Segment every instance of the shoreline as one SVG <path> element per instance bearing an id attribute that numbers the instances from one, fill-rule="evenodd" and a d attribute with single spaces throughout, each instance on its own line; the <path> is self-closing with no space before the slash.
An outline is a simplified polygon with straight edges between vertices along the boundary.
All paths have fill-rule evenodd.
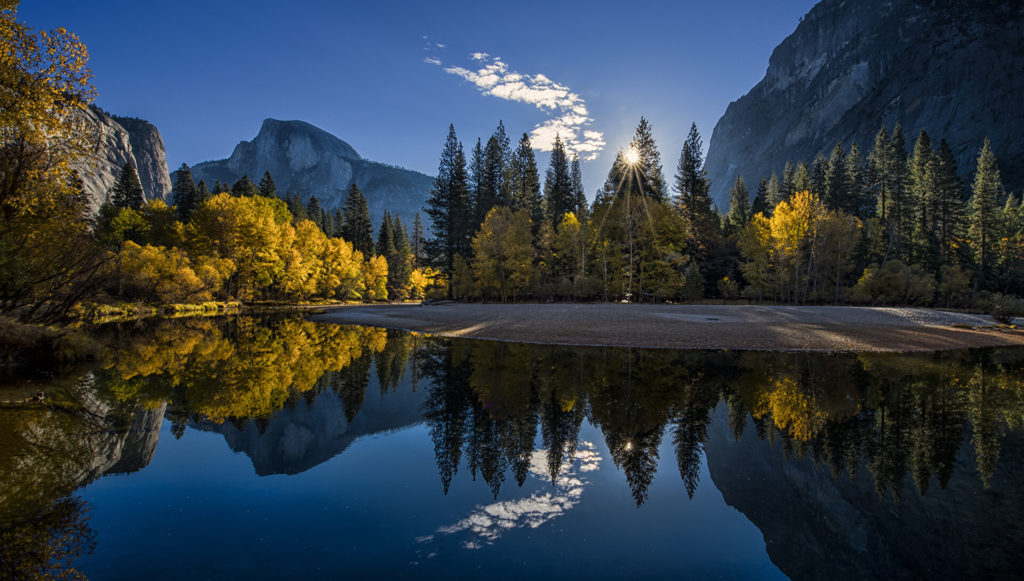
<path id="1" fill-rule="evenodd" d="M 989 316 L 958 313 L 931 309 L 892 307 L 739 305 L 665 305 L 598 303 L 496 304 L 452 303 L 424 306 L 413 304 L 339 306 L 308 318 L 318 322 L 372 326 L 457 338 L 570 346 L 685 349 L 829 352 L 921 352 L 986 347 L 1024 347 L 1024 330 L 998 326 Z"/>

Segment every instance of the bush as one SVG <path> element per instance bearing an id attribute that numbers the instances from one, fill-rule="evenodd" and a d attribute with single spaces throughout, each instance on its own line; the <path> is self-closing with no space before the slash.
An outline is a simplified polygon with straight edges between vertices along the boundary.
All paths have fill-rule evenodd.
<path id="1" fill-rule="evenodd" d="M 989 314 L 997 323 L 1011 325 L 1016 317 L 1024 316 L 1024 301 L 1016 297 L 999 294 L 995 294 L 989 300 Z"/>

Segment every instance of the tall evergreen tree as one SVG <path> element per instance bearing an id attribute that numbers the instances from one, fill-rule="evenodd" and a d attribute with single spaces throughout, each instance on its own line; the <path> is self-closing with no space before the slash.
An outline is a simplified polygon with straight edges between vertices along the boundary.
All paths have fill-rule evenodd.
<path id="1" fill-rule="evenodd" d="M 120 173 L 116 181 L 108 193 L 108 198 L 110 203 L 117 208 L 141 209 L 144 202 L 144 193 L 136 169 L 130 160 L 122 168 Z"/>
<path id="2" fill-rule="evenodd" d="M 548 218 L 555 227 L 557 227 L 565 213 L 574 211 L 575 207 L 568 158 L 563 144 L 559 136 L 556 136 L 551 155 L 550 163 L 546 173 L 544 189 L 544 195 L 547 207 Z"/>
<path id="3" fill-rule="evenodd" d="M 710 196 L 710 186 L 703 163 L 702 140 L 694 122 L 683 147 L 678 165 L 675 187 L 679 206 L 690 226 L 691 234 L 688 243 L 689 254 L 699 262 L 704 274 L 708 274 L 704 263 L 712 246 L 716 243 L 719 235 L 720 222 Z"/>
<path id="4" fill-rule="evenodd" d="M 512 189 L 511 200 L 511 208 L 514 212 L 520 209 L 526 210 L 532 222 L 533 229 L 535 236 L 543 219 L 543 208 L 537 164 L 528 134 L 524 133 L 513 156 L 510 173 Z"/>
<path id="5" fill-rule="evenodd" d="M 484 185 L 487 180 L 486 175 L 484 151 L 480 138 L 479 137 L 473 149 L 469 165 L 469 177 L 468 181 L 469 193 L 469 206 L 468 211 L 471 220 L 478 224 L 482 222 L 480 215 L 479 208 L 488 202 L 483 201 L 484 193 L 483 191 Z"/>
<path id="6" fill-rule="evenodd" d="M 574 154 L 572 159 L 570 175 L 571 181 L 571 188 L 576 207 L 575 212 L 579 218 L 586 214 L 587 206 L 587 201 L 583 183 L 581 167 L 578 155 Z"/>
<path id="7" fill-rule="evenodd" d="M 341 209 L 335 209 L 333 221 L 333 230 L 330 237 L 339 238 L 343 238 L 344 224 L 344 215 Z"/>
<path id="8" fill-rule="evenodd" d="M 253 197 L 259 194 L 259 189 L 257 185 L 253 183 L 247 174 L 245 174 L 232 186 L 231 193 L 236 196 L 243 197 Z"/>
<path id="9" fill-rule="evenodd" d="M 787 161 L 783 169 L 781 184 L 781 191 L 782 197 L 774 202 L 772 206 L 773 207 L 783 200 L 787 200 L 795 193 L 796 189 L 794 184 L 796 169 L 792 162 Z"/>
<path id="10" fill-rule="evenodd" d="M 293 222 L 297 223 L 302 221 L 308 219 L 308 214 L 306 208 L 298 194 L 286 194 L 285 198 L 287 206 L 293 218 Z"/>
<path id="11" fill-rule="evenodd" d="M 897 123 L 894 127 L 891 138 L 893 194 L 892 199 L 893 203 L 892 219 L 888 222 L 891 228 L 896 251 L 902 256 L 907 256 L 907 237 L 912 233 L 915 211 L 907 193 L 907 157 L 905 140 L 901 126 Z"/>
<path id="12" fill-rule="evenodd" d="M 258 186 L 259 195 L 271 198 L 277 198 L 277 193 L 276 186 L 268 170 L 265 173 Z"/>
<path id="13" fill-rule="evenodd" d="M 212 191 L 212 195 L 217 195 L 221 193 L 228 193 L 231 191 L 230 187 L 226 184 L 216 180 Z"/>
<path id="14" fill-rule="evenodd" d="M 413 257 L 408 234 L 400 218 L 396 215 L 393 222 L 394 253 L 388 258 L 389 274 L 388 284 L 389 296 L 399 299 L 404 299 L 408 297 L 408 287 L 413 267 Z"/>
<path id="15" fill-rule="evenodd" d="M 933 269 L 938 269 L 941 253 L 937 234 L 938 194 L 936 184 L 936 167 L 937 161 L 929 135 L 922 129 L 915 144 L 912 156 L 908 165 L 908 201 L 913 209 L 912 229 L 909 233 L 910 255 L 915 261 Z"/>
<path id="16" fill-rule="evenodd" d="M 172 189 L 173 200 L 177 215 L 180 221 L 187 223 L 191 215 L 198 205 L 196 200 L 198 192 L 195 182 L 188 164 L 182 163 L 176 174 L 175 182 Z"/>
<path id="17" fill-rule="evenodd" d="M 195 208 L 197 208 L 203 204 L 206 200 L 210 199 L 213 195 L 206 184 L 205 180 L 200 180 L 197 189 L 195 197 Z"/>
<path id="18" fill-rule="evenodd" d="M 667 200 L 667 188 L 660 158 L 660 154 L 657 148 L 652 132 L 652 128 L 645 118 L 641 117 L 630 146 L 640 155 L 638 161 L 634 168 L 642 174 L 641 182 L 642 194 L 659 202 Z"/>
<path id="19" fill-rule="evenodd" d="M 781 201 L 787 199 L 786 188 L 791 186 L 784 186 L 780 181 L 776 173 L 773 172 L 767 183 L 766 190 L 766 207 L 769 214 Z M 793 167 L 787 161 L 787 167 Z"/>
<path id="20" fill-rule="evenodd" d="M 864 164 L 858 144 L 855 140 L 851 145 L 845 160 L 845 184 L 848 190 L 847 197 L 844 203 L 840 207 L 846 212 L 861 217 L 867 217 L 873 208 L 866 191 L 864 168 Z"/>
<path id="21" fill-rule="evenodd" d="M 352 244 L 354 249 L 359 251 L 367 258 L 374 254 L 374 245 L 372 229 L 369 213 L 368 202 L 354 182 L 350 187 L 343 209 L 344 217 L 343 238 Z"/>
<path id="22" fill-rule="evenodd" d="M 944 262 L 948 264 L 955 264 L 957 257 L 957 240 L 963 236 L 964 232 L 965 209 L 962 198 L 962 184 L 958 174 L 956 160 L 948 143 L 944 139 L 940 142 L 937 158 L 935 176 L 938 202 L 937 209 L 938 235 Z"/>
<path id="23" fill-rule="evenodd" d="M 768 180 L 762 177 L 758 185 L 758 188 L 754 198 L 751 204 L 750 215 L 752 216 L 759 213 L 766 214 L 768 210 L 767 198 L 768 199 L 769 184 Z M 773 172 L 773 177 L 775 177 L 777 187 L 777 178 Z"/>
<path id="24" fill-rule="evenodd" d="M 419 265 L 423 264 L 426 260 L 426 248 L 425 231 L 420 213 L 416 212 L 414 216 L 413 228 L 410 240 L 411 248 L 415 263 Z"/>
<path id="25" fill-rule="evenodd" d="M 811 191 L 813 186 L 810 169 L 804 160 L 802 160 L 797 164 L 793 173 L 792 182 L 793 193 L 807 191 Z"/>
<path id="26" fill-rule="evenodd" d="M 750 219 L 750 207 L 749 194 L 742 176 L 738 175 L 730 191 L 730 207 L 726 219 L 726 234 L 732 234 L 741 231 Z"/>
<path id="27" fill-rule="evenodd" d="M 433 237 L 428 244 L 428 252 L 447 272 L 451 272 L 456 254 L 467 258 L 470 254 L 470 239 L 475 227 L 469 214 L 468 181 L 464 151 L 456 136 L 454 126 L 450 125 L 449 132 L 439 165 L 438 173 L 424 209 L 431 218 Z"/>
<path id="28" fill-rule="evenodd" d="M 997 222 L 999 214 L 998 199 L 1002 189 L 1001 179 L 996 160 L 991 148 L 990 141 L 986 138 L 979 154 L 972 190 L 972 196 L 970 202 L 970 227 L 969 232 L 970 246 L 984 282 L 989 283 L 995 262 L 995 249 L 999 227 Z"/>
<path id="29" fill-rule="evenodd" d="M 826 207 L 831 210 L 849 208 L 849 188 L 846 181 L 847 176 L 846 165 L 846 156 L 841 142 L 837 142 L 832 151 L 826 166 L 824 179 L 825 185 L 822 194 L 822 201 Z"/>
<path id="30" fill-rule="evenodd" d="M 319 228 L 326 233 L 325 226 L 325 212 L 317 196 L 313 195 L 310 198 L 306 208 L 306 212 L 308 219 L 312 221 Z"/>
<path id="31" fill-rule="evenodd" d="M 816 155 L 812 162 L 810 170 L 811 184 L 810 190 L 816 195 L 820 197 L 824 195 L 826 190 L 826 179 L 828 160 L 820 150 Z"/>
<path id="32" fill-rule="evenodd" d="M 394 227 L 390 214 L 385 210 L 378 232 L 376 247 L 376 251 L 377 255 L 383 256 L 390 261 L 395 252 Z"/>

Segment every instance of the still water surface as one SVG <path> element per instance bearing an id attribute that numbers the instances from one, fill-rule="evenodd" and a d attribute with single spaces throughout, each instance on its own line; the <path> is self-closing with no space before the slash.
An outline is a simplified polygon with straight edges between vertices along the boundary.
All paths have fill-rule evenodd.
<path id="1" fill-rule="evenodd" d="M 90 579 L 361 578 L 797 578 L 948 578 L 1013 576 L 1024 563 L 1024 350 L 979 350 L 918 355 L 829 355 L 559 347 L 440 339 L 402 332 L 314 323 L 295 318 L 167 321 L 109 329 L 110 348 L 94 368 L 0 390 L 0 492 L 0 577 L 48 569 L 77 572 Z M 42 404 L 23 397 L 38 390 L 47 394 Z"/>

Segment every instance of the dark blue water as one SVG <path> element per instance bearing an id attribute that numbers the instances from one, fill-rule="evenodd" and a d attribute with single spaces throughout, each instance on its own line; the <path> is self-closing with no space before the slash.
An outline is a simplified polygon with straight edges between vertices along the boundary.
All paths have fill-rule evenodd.
<path id="1" fill-rule="evenodd" d="M 470 578 L 719 578 L 728 579 L 1000 576 L 1021 566 L 1024 457 L 1018 425 L 1024 414 L 1024 352 L 1009 350 L 902 356 L 835 356 L 576 348 L 439 340 L 402 333 L 282 320 L 245 320 L 163 324 L 111 331 L 107 356 L 93 369 L 45 382 L 5 388 L 6 401 L 39 387 L 48 393 L 45 404 L 12 404 L 0 410 L 0 575 L 75 572 L 91 579 Z"/>

